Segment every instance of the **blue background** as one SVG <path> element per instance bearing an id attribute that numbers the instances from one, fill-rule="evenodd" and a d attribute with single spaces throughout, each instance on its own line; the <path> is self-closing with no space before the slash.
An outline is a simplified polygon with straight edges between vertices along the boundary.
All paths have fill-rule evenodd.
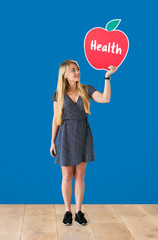
<path id="1" fill-rule="evenodd" d="M 78 61 L 81 71 L 81 83 L 92 85 L 103 94 L 105 70 L 95 70 L 89 65 L 84 54 L 83 42 L 86 34 L 93 27 L 104 27 L 111 19 L 122 19 L 117 29 L 123 31 L 129 38 L 129 50 L 125 60 L 116 73 L 111 75 L 111 101 L 107 104 L 100 104 L 91 100 L 91 115 L 89 115 L 90 125 L 93 134 L 96 160 L 87 164 L 85 179 L 85 191 L 83 204 L 136 204 L 158 203 L 158 123 L 157 112 L 158 108 L 157 65 L 157 44 L 156 1 L 145 2 L 141 1 L 133 1 L 130 5 L 125 1 L 84 1 L 78 2 L 69 0 L 56 2 L 50 1 L 17 1 L 9 2 L 1 8 L 3 14 L 1 26 L 1 87 L 0 130 L 1 134 L 0 165 L 0 204 L 10 203 L 15 204 L 27 203 L 38 204 L 64 204 L 61 191 L 62 174 L 60 165 L 54 164 L 55 159 L 50 154 L 53 108 L 51 97 L 57 86 L 58 74 L 60 64 L 67 59 L 72 59 Z M 74 191 L 73 191 L 71 204 L 75 204 Z"/>

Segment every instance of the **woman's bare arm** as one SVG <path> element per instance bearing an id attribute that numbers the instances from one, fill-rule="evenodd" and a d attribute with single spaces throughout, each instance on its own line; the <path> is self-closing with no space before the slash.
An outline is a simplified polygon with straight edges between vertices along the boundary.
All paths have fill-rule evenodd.
<path id="1" fill-rule="evenodd" d="M 57 103 L 55 100 L 53 106 L 54 104 L 54 114 L 52 124 L 52 136 L 51 143 L 55 143 L 55 141 L 59 127 L 56 122 L 57 114 Z"/>
<path id="2" fill-rule="evenodd" d="M 103 95 L 101 92 L 97 91 L 94 92 L 91 97 L 92 97 L 93 100 L 99 103 L 106 103 L 110 102 L 111 93 L 111 89 L 110 80 L 105 80 L 105 83 Z"/>
<path id="3" fill-rule="evenodd" d="M 100 103 L 106 103 L 110 102 L 111 94 L 111 87 L 110 80 L 105 80 L 105 85 L 103 95 L 101 92 L 97 91 L 94 92 L 91 97 L 92 97 L 93 100 Z M 111 69 L 107 71 L 105 75 L 107 77 L 108 77 L 115 72 L 116 72 L 117 68 L 118 67 L 114 66 L 111 65 L 107 68 Z"/>

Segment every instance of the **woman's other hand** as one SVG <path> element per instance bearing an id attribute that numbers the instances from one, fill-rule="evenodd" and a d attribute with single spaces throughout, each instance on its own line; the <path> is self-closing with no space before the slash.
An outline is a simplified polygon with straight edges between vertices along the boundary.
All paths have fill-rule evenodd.
<path id="1" fill-rule="evenodd" d="M 50 151 L 51 156 L 55 157 L 56 155 L 56 147 L 54 142 L 51 144 Z"/>

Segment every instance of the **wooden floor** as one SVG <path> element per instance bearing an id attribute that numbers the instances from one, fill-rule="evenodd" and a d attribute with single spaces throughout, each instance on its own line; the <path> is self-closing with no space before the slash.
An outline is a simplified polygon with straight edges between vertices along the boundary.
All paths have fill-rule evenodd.
<path id="1" fill-rule="evenodd" d="M 84 226 L 79 226 L 75 220 L 74 222 L 75 204 L 70 205 L 73 215 L 73 226 L 66 226 L 62 225 L 62 222 L 65 211 L 65 205 L 19 205 L 9 204 L 7 205 L 0 205 L 0 240 L 73 240 L 144 240 L 158 240 L 158 205 L 93 205 L 83 204 L 81 209 L 85 214 L 88 224 Z"/>

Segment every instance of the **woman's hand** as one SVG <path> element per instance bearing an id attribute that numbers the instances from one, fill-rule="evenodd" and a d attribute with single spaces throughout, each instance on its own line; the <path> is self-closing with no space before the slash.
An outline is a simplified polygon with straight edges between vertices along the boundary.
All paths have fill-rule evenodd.
<path id="1" fill-rule="evenodd" d="M 51 145 L 50 152 L 50 153 L 54 158 L 56 155 L 56 147 L 54 141 Z"/>
<path id="2" fill-rule="evenodd" d="M 105 77 L 109 77 L 112 73 L 116 72 L 117 68 L 117 67 L 111 65 L 107 68 L 111 69 L 107 71 L 105 75 L 107 76 Z"/>

